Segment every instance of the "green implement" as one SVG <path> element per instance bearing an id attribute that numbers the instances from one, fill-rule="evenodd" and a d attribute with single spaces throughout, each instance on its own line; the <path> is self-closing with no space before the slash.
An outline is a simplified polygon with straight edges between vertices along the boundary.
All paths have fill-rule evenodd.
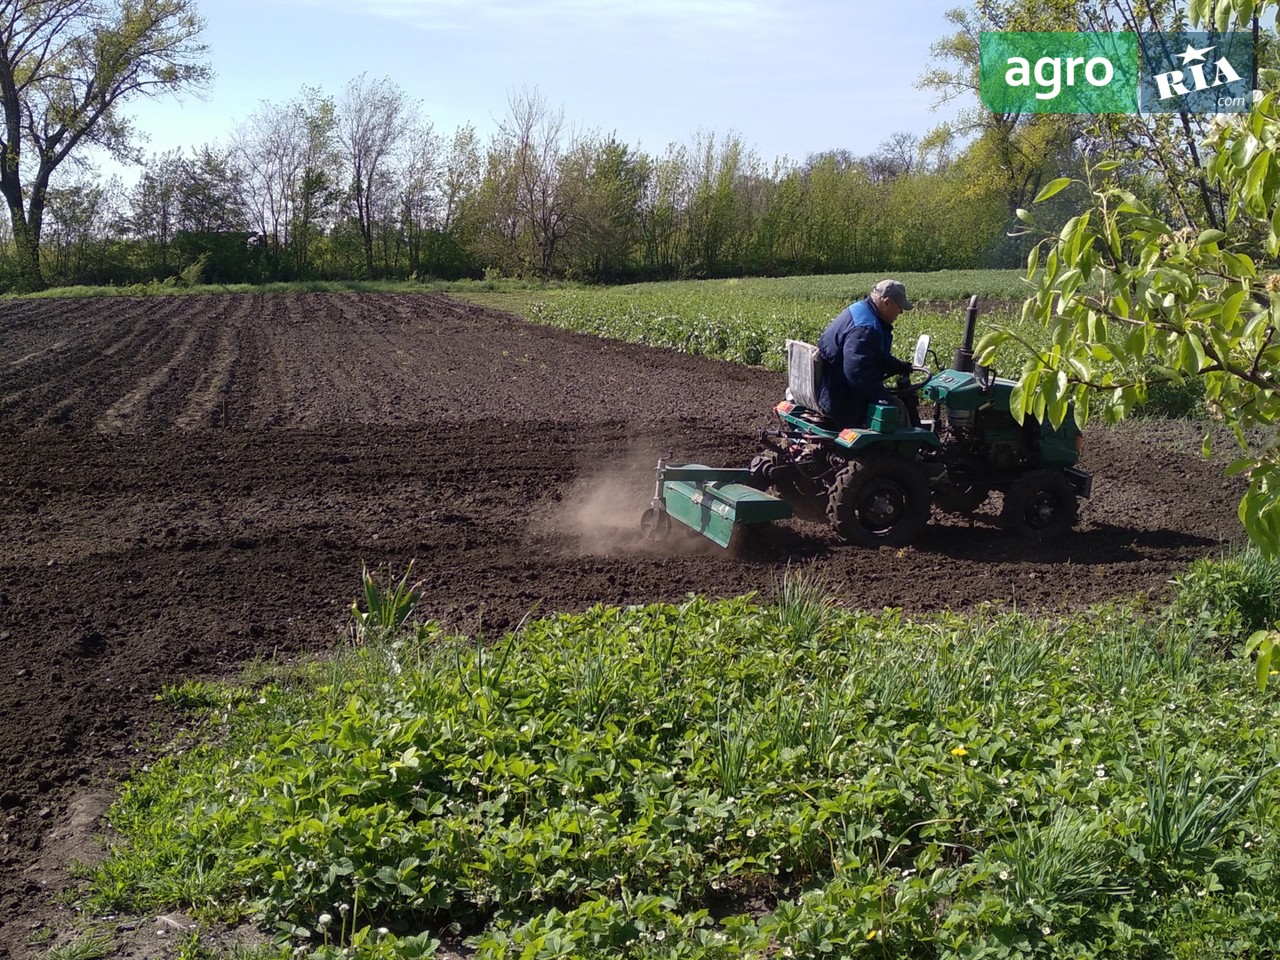
<path id="1" fill-rule="evenodd" d="M 658 462 L 654 497 L 641 522 L 643 534 L 651 540 L 661 540 L 668 534 L 672 518 L 723 547 L 728 547 L 736 527 L 766 523 L 788 518 L 794 513 L 791 504 L 750 485 L 753 476 L 750 469 L 708 467 L 698 464 L 669 465 L 665 459 Z"/>

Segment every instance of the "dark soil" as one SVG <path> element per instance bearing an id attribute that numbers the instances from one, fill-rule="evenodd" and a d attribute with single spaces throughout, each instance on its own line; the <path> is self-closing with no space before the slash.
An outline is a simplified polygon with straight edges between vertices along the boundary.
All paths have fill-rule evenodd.
<path id="1" fill-rule="evenodd" d="M 690 591 L 717 596 L 771 592 L 790 565 L 820 576 L 850 607 L 973 610 L 987 602 L 1052 613 L 1138 593 L 1159 594 L 1187 563 L 1242 537 L 1234 512 L 1242 488 L 1199 457 L 1199 438 L 1187 425 L 1150 423 L 1089 431 L 1084 465 L 1095 472 L 1094 497 L 1083 504 L 1079 532 L 1052 545 L 1011 540 L 984 516 L 964 522 L 938 517 L 913 548 L 871 551 L 842 546 L 825 527 L 793 521 L 768 528 L 735 553 L 685 537 L 655 548 L 637 535 L 659 455 L 718 465 L 745 465 L 784 383 L 775 373 L 556 331 L 440 296 L 317 294 L 8 302 L 0 310 L 0 956 L 42 956 L 45 924 L 59 925 L 65 862 L 85 850 L 93 818 L 115 781 L 168 739 L 177 720 L 154 699 L 161 688 L 188 676 L 230 675 L 251 658 L 283 659 L 340 644 L 363 563 L 402 571 L 410 563 L 424 593 L 423 615 L 493 637 L 531 614 L 682 598 Z"/>

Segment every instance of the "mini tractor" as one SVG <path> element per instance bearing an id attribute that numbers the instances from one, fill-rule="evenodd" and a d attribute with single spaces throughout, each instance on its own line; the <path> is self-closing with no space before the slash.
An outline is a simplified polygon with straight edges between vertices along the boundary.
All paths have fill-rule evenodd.
<path id="1" fill-rule="evenodd" d="M 761 435 L 761 449 L 747 468 L 718 468 L 659 460 L 653 500 L 641 519 L 641 530 L 648 539 L 661 540 L 669 533 L 674 520 L 727 548 L 738 530 L 792 517 L 829 523 L 844 541 L 861 546 L 901 546 L 911 543 L 927 525 L 934 507 L 945 513 L 967 514 L 977 510 L 995 490 L 1004 494 L 999 523 L 1009 533 L 1040 540 L 1063 535 L 1076 526 L 1078 498 L 1091 495 L 1091 475 L 1077 466 L 1083 438 L 1070 409 L 1060 427 L 1028 416 L 1019 424 L 1009 412 L 1013 383 L 976 364 L 973 352 L 977 296 L 969 300 L 963 338 L 949 369 L 934 373 L 926 363 L 941 366 L 923 334 L 916 344 L 911 377 L 900 378 L 886 400 L 871 406 L 865 427 L 841 429 L 819 413 L 816 396 L 823 366 L 815 346 L 788 340 L 788 386 L 785 399 L 775 406 L 771 424 Z M 929 419 L 920 417 L 921 397 L 931 405 Z"/>

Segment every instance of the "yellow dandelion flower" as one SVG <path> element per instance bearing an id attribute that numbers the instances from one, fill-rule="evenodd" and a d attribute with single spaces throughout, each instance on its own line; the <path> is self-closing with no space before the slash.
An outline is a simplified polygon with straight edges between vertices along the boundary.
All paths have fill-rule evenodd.
<path id="1" fill-rule="evenodd" d="M 950 751 L 953 756 L 962 757 L 967 755 L 969 751 L 962 745 L 960 745 L 955 747 Z"/>

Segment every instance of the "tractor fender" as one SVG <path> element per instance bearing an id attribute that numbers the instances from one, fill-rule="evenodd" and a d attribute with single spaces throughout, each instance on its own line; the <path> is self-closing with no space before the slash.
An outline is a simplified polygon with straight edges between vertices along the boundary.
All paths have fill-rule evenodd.
<path id="1" fill-rule="evenodd" d="M 862 452 L 877 448 L 892 449 L 906 453 L 913 452 L 922 447 L 927 447 L 942 450 L 943 446 L 941 439 L 931 431 L 923 428 L 913 427 L 887 433 L 864 428 L 850 428 L 840 431 L 835 440 L 837 445 L 850 451 Z"/>

